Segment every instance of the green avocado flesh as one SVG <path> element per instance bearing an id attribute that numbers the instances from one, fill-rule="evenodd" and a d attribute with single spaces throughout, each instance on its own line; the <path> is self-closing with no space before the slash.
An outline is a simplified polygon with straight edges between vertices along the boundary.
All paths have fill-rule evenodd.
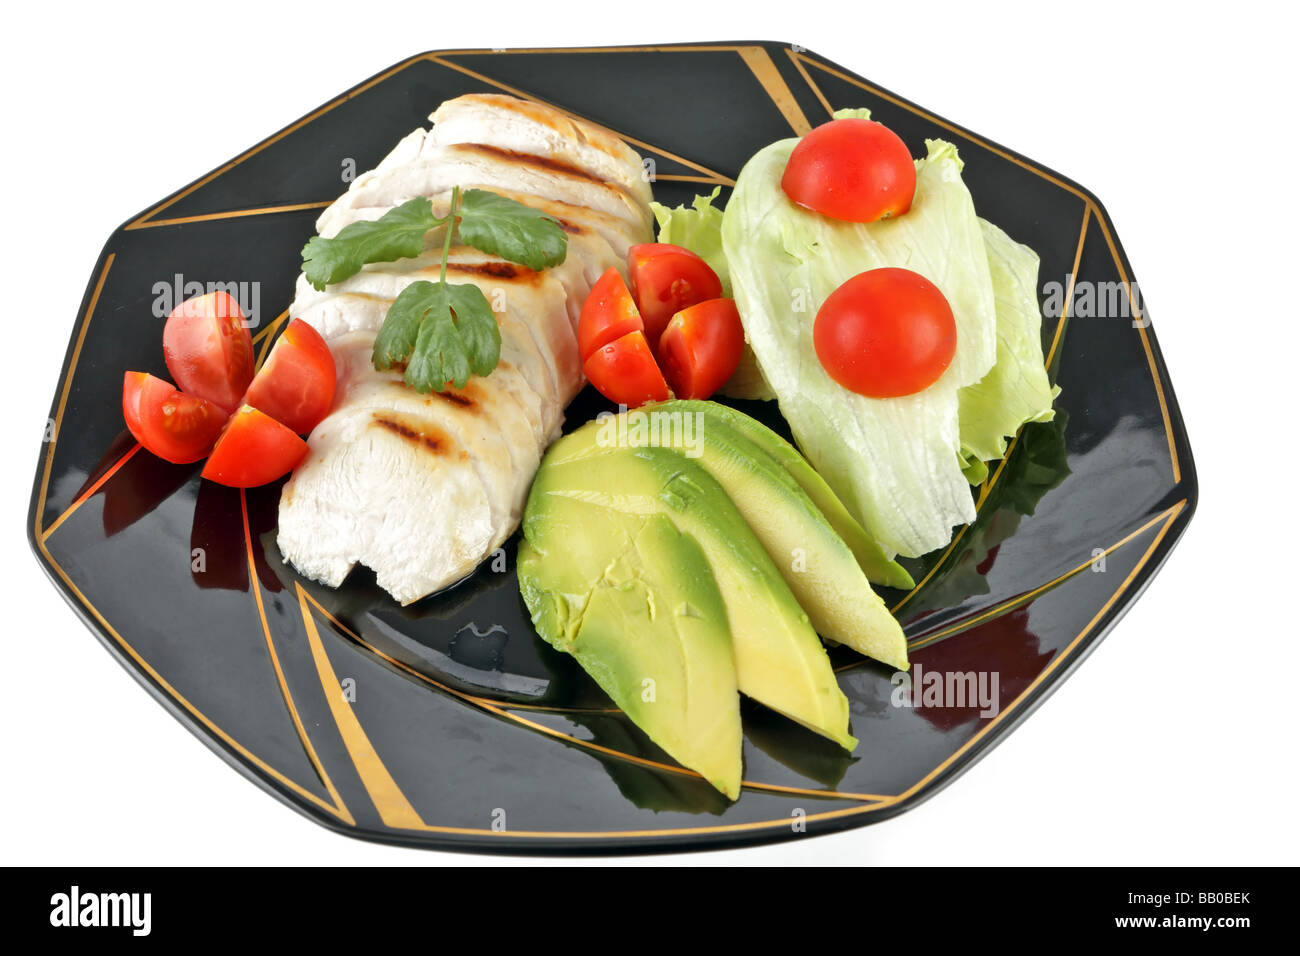
<path id="1" fill-rule="evenodd" d="M 902 670 L 908 667 L 906 641 L 901 628 L 871 587 L 854 553 L 783 463 L 749 438 L 732 422 L 748 422 L 765 432 L 815 477 L 811 467 L 780 438 L 747 416 L 710 401 L 677 401 L 643 407 L 638 414 L 661 416 L 653 436 L 661 448 L 670 448 L 707 471 L 728 496 L 763 547 L 818 634 Z M 615 447 L 620 436 L 609 426 L 582 428 L 556 445 L 547 460 L 550 466 L 624 450 Z M 624 444 L 633 444 L 639 440 L 625 429 Z"/>
<path id="2" fill-rule="evenodd" d="M 713 402 L 693 400 L 670 403 L 685 410 L 697 410 L 719 419 L 729 425 L 776 460 L 798 484 L 839 536 L 849 547 L 870 582 L 884 586 L 909 590 L 914 587 L 914 580 L 902 566 L 888 557 L 880 546 L 850 514 L 833 490 L 797 450 L 777 434 L 757 420 L 732 408 Z"/>
<path id="3" fill-rule="evenodd" d="M 539 551 L 548 547 L 557 553 L 580 548 L 580 539 L 612 537 L 605 517 L 611 513 L 632 517 L 664 516 L 682 533 L 694 539 L 706 557 L 726 609 L 734 653 L 736 683 L 741 692 L 850 750 L 857 744 L 848 731 L 848 702 L 837 685 L 830 662 L 813 626 L 765 548 L 722 486 L 699 461 L 671 448 L 635 447 L 598 440 L 604 422 L 596 421 L 559 440 L 546 455 L 530 496 L 524 521 L 525 537 Z M 555 623 L 547 619 L 541 593 L 553 588 L 522 584 L 525 570 L 521 561 L 521 587 L 542 637 L 554 643 Z M 546 517 L 559 507 L 558 500 L 594 509 L 585 528 L 570 526 L 558 534 Z M 653 725 L 642 728 L 661 745 Z M 528 574 L 542 574 L 534 561 L 529 563 Z"/>
<path id="4" fill-rule="evenodd" d="M 571 654 L 621 709 L 677 762 L 695 771 L 730 799 L 738 797 L 741 777 L 741 727 L 735 667 L 727 612 L 707 558 L 698 544 L 662 514 L 625 514 L 563 495 L 547 495 L 545 477 L 541 475 L 531 494 L 517 566 L 521 592 L 540 635 L 557 649 Z"/>

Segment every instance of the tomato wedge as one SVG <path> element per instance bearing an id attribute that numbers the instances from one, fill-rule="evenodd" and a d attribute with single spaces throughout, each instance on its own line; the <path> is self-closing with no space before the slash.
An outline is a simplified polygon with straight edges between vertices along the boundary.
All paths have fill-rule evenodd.
<path id="1" fill-rule="evenodd" d="M 644 324 L 631 294 L 617 268 L 611 267 L 596 281 L 583 305 L 578 324 L 579 355 L 584 361 L 596 350 L 631 332 L 644 330 Z"/>
<path id="2" fill-rule="evenodd" d="M 743 354 L 744 334 L 738 310 L 733 299 L 717 298 L 694 305 L 677 313 L 669 322 L 659 342 L 660 367 L 666 380 L 677 397 L 687 399 L 705 399 L 712 395 L 734 374 Z"/>
<path id="3" fill-rule="evenodd" d="M 664 401 L 671 397 L 671 393 L 657 364 L 644 334 L 640 330 L 630 332 L 592 352 L 583 363 L 584 372 L 593 385 L 606 397 L 613 401 L 631 408 L 653 401 Z"/>
<path id="4" fill-rule="evenodd" d="M 123 414 L 129 431 L 143 447 L 164 460 L 180 464 L 198 461 L 209 452 L 221 431 L 227 416 L 223 410 L 203 399 L 183 393 L 167 382 L 148 373 L 128 371 L 124 375 L 123 398 Z"/>
<path id="5" fill-rule="evenodd" d="M 336 385 L 336 370 L 334 360 L 325 341 L 311 325 L 299 319 L 293 319 L 273 347 L 265 363 L 255 376 L 244 397 L 243 402 L 272 417 L 298 434 L 308 434 L 328 413 L 333 402 Z"/>
<path id="6" fill-rule="evenodd" d="M 815 352 L 829 376 L 846 388 L 871 398 L 888 398 L 914 394 L 934 383 L 953 361 L 957 342 L 955 319 L 946 297 L 932 282 L 917 273 L 901 268 L 882 268 L 864 272 L 847 280 L 824 301 L 815 319 L 813 333 Z"/>
<path id="7" fill-rule="evenodd" d="M 790 199 L 800 205 L 829 217 L 852 222 L 872 222 L 906 213 L 910 208 L 916 188 L 915 166 L 906 145 L 893 131 L 879 123 L 861 118 L 845 118 L 830 121 L 814 129 L 803 137 L 792 151 L 782 178 L 782 188 Z"/>
<path id="8" fill-rule="evenodd" d="M 245 323 L 245 317 L 236 300 L 227 293 L 219 291 L 185 300 L 170 313 L 163 331 L 164 355 L 168 369 L 180 390 L 210 402 L 229 412 L 237 408 L 254 374 L 254 357 L 251 335 Z"/>
<path id="9" fill-rule="evenodd" d="M 252 406 L 243 405 L 231 416 L 202 470 L 202 477 L 230 487 L 249 488 L 266 484 L 286 474 L 299 464 L 308 451 L 308 444 L 289 428 Z"/>
<path id="10" fill-rule="evenodd" d="M 663 243 L 647 243 L 631 246 L 627 258 L 631 292 L 642 319 L 647 340 L 656 348 L 663 331 L 674 314 L 692 305 L 721 296 L 722 286 L 717 274 L 701 257 L 684 247 Z"/>

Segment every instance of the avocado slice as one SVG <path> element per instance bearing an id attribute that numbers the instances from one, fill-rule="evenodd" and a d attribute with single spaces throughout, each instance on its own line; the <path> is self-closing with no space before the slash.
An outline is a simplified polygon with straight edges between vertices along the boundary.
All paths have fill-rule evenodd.
<path id="1" fill-rule="evenodd" d="M 697 410 L 726 422 L 775 459 L 801 487 L 853 553 L 871 583 L 908 590 L 916 586 L 913 578 L 903 567 L 890 557 L 850 514 L 833 490 L 800 453 L 776 433 L 755 419 L 728 406 L 699 400 L 673 402 L 684 410 Z"/>
<path id="2" fill-rule="evenodd" d="M 661 416 L 652 432 L 648 428 L 644 437 L 692 459 L 709 472 L 727 494 L 766 551 L 817 632 L 868 656 L 905 671 L 909 665 L 904 631 L 870 585 L 854 554 L 785 467 L 730 424 L 741 413 L 719 414 L 720 404 L 698 401 L 675 401 L 644 407 L 633 414 Z M 620 440 L 631 446 L 639 441 L 626 426 L 621 437 L 604 420 L 598 428 L 582 428 L 555 446 L 547 460 L 553 464 L 615 452 Z"/>
<path id="3" fill-rule="evenodd" d="M 543 469 L 530 495 L 524 522 L 526 536 L 518 550 L 517 571 L 522 596 L 540 636 L 557 649 L 573 655 L 624 713 L 677 762 L 697 772 L 732 801 L 739 795 L 741 775 L 741 729 L 736 671 L 726 608 L 706 556 L 698 544 L 662 514 L 624 514 L 560 494 L 547 494 L 550 484 Z"/>
<path id="4" fill-rule="evenodd" d="M 555 507 L 541 502 L 553 497 L 564 497 L 630 516 L 664 515 L 698 542 L 708 560 L 725 604 L 734 647 L 737 682 L 741 692 L 852 751 L 857 741 L 848 733 L 848 704 L 817 634 L 784 578 L 727 493 L 702 464 L 670 448 L 609 446 L 599 443 L 596 432 L 605 424 L 597 420 L 556 442 L 543 461 L 528 508 Z M 588 536 L 606 535 L 604 525 L 594 524 L 585 531 Z"/>

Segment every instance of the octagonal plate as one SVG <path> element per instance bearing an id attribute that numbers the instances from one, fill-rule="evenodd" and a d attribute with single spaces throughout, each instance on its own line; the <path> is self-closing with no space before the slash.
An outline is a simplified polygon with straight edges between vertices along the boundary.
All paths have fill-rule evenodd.
<path id="1" fill-rule="evenodd" d="M 950 781 L 1012 730 L 1074 668 L 1140 594 L 1189 522 L 1197 496 L 1193 463 L 1166 370 L 1124 254 L 1100 202 L 1075 183 L 802 49 L 773 43 L 723 43 L 645 48 L 440 52 L 417 55 L 368 80 L 132 219 L 108 239 L 77 317 L 35 476 L 28 531 L 40 562 L 101 642 L 171 713 L 252 782 L 327 827 L 372 840 L 456 849 L 615 852 L 696 848 L 794 838 L 869 824 L 907 810 Z M 1045 352 L 1061 391 L 1056 422 L 1027 426 L 978 492 L 978 518 L 944 550 L 914 563 L 916 590 L 885 595 L 905 625 L 917 674 L 972 674 L 993 698 L 992 706 L 897 707 L 889 669 L 836 650 L 834 657 L 860 745 L 852 755 L 756 706 L 745 704 L 745 789 L 733 805 L 667 757 L 617 711 L 575 664 L 537 639 L 516 592 L 513 543 L 461 585 L 405 609 L 395 606 L 362 571 L 335 592 L 300 577 L 282 563 L 274 543 L 278 485 L 243 493 L 199 481 L 197 466 L 172 466 L 138 450 L 120 419 L 121 372 L 129 367 L 164 375 L 159 316 L 197 284 L 231 283 L 258 323 L 255 340 L 263 356 L 286 318 L 303 244 L 319 211 L 345 188 L 347 172 L 368 169 L 447 97 L 496 89 L 547 102 L 615 130 L 654 164 L 656 198 L 673 205 L 720 184 L 724 198 L 745 160 L 768 142 L 806 131 L 838 108 L 866 106 L 920 154 L 927 136 L 957 142 L 977 211 L 1041 254 Z M 568 411 L 570 428 L 603 407 L 589 388 Z M 783 429 L 774 405 L 751 403 L 744 409 Z"/>

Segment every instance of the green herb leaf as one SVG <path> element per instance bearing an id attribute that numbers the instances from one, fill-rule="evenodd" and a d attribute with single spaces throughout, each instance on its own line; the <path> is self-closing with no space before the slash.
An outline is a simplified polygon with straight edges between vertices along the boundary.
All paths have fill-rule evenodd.
<path id="1" fill-rule="evenodd" d="M 462 241 L 479 250 L 525 266 L 536 271 L 561 264 L 567 255 L 567 236 L 557 220 L 534 208 L 485 190 L 471 189 L 464 193 L 458 215 L 459 219 L 457 229 Z"/>
<path id="2" fill-rule="evenodd" d="M 302 250 L 304 275 L 317 291 L 356 274 L 366 263 L 391 261 L 419 256 L 424 248 L 424 237 L 430 231 L 447 220 L 434 216 L 429 198 L 418 197 L 390 210 L 377 220 L 352 222 L 332 238 L 313 237 Z"/>
<path id="3" fill-rule="evenodd" d="M 499 327 L 486 298 L 477 286 L 441 282 L 417 281 L 406 287 L 392 304 L 375 343 L 373 359 L 376 368 L 386 369 L 405 360 L 405 381 L 419 392 L 442 391 L 450 384 L 463 389 L 471 374 L 485 377 L 494 370 L 499 360 L 501 341 Z"/>

